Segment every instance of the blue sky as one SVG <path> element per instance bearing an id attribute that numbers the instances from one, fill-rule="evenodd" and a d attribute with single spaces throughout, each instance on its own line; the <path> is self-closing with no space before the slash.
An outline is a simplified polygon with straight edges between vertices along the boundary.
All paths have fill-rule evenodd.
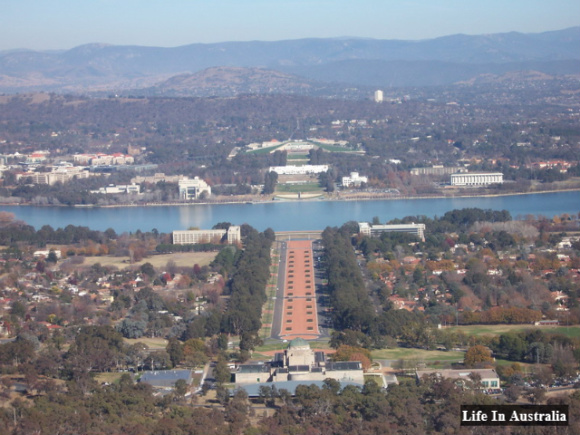
<path id="1" fill-rule="evenodd" d="M 170 47 L 196 43 L 261 40 L 266 41 L 315 37 L 335 37 L 350 36 L 383 39 L 425 39 L 460 33 L 469 34 L 498 33 L 512 31 L 535 33 L 580 25 L 580 0 L 342 0 L 4 0 L 0 0 L 0 50 L 21 48 L 38 49 L 68 49 L 82 44 L 98 42 L 119 45 L 137 45 Z"/>

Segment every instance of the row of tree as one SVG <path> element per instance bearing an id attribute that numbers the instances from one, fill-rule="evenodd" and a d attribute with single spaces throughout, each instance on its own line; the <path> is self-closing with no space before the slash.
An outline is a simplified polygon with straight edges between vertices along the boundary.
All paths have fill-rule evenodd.
<path id="1" fill-rule="evenodd" d="M 369 330 L 375 316 L 373 308 L 351 245 L 349 229 L 326 228 L 322 234 L 324 249 L 324 254 L 328 279 L 328 292 L 330 296 L 330 304 L 332 311 L 332 319 L 334 328 L 341 330 L 346 329 L 365 332 Z"/>

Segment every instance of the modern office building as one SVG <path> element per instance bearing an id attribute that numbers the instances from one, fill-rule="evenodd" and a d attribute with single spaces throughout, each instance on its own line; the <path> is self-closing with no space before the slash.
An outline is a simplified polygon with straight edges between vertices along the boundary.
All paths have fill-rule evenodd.
<path id="1" fill-rule="evenodd" d="M 447 175 L 461 173 L 467 173 L 468 169 L 464 167 L 447 167 L 439 165 L 434 165 L 436 166 L 428 167 L 413 168 L 409 171 L 411 175 Z"/>
<path id="2" fill-rule="evenodd" d="M 241 241 L 241 233 L 240 226 L 230 226 L 228 230 L 223 229 L 205 230 L 195 230 L 173 231 L 172 235 L 173 239 L 173 244 L 177 244 L 181 245 L 188 244 L 211 243 L 219 243 L 226 237 L 228 244 L 233 244 Z"/>
<path id="3" fill-rule="evenodd" d="M 383 92 L 382 90 L 376 90 L 374 94 L 374 100 L 375 102 L 380 103 L 384 101 L 384 97 Z"/>
<path id="4" fill-rule="evenodd" d="M 179 195 L 180 199 L 185 200 L 195 200 L 199 199 L 200 195 L 205 192 L 207 196 L 211 195 L 211 187 L 203 180 L 196 176 L 193 180 L 186 177 L 178 182 L 179 190 Z"/>
<path id="5" fill-rule="evenodd" d="M 409 233 L 415 235 L 420 239 L 424 241 L 425 224 L 417 224 L 413 223 L 409 224 L 381 225 L 373 225 L 366 222 L 359 222 L 359 233 L 360 233 L 366 236 L 376 237 L 380 237 L 381 234 L 391 232 L 400 232 Z"/>
<path id="6" fill-rule="evenodd" d="M 451 185 L 456 186 L 483 186 L 493 184 L 503 183 L 503 173 L 463 173 L 459 174 L 451 174 Z"/>

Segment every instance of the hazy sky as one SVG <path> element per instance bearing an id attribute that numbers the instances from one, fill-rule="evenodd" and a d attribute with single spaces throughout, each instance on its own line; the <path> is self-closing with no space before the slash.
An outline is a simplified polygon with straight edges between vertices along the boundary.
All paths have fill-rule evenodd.
<path id="1" fill-rule="evenodd" d="M 512 31 L 535 33 L 580 25 L 580 0 L 135 0 L 0 0 L 0 50 L 20 48 L 41 49 L 66 49 L 88 43 L 98 42 L 119 45 L 138 45 L 170 47 L 196 43 L 261 40 L 267 41 L 313 37 L 333 37 L 350 36 L 383 39 L 424 39 L 460 33 L 471 34 L 498 33 Z"/>

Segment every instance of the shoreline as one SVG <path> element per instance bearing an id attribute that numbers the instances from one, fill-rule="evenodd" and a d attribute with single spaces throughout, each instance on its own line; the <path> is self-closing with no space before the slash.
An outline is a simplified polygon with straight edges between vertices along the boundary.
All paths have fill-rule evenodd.
<path id="1" fill-rule="evenodd" d="M 20 203 L 16 204 L 4 203 L 0 203 L 0 207 L 7 207 L 28 206 L 41 208 L 46 207 L 81 208 L 117 208 L 140 207 L 168 207 L 185 206 L 208 205 L 223 205 L 246 204 L 251 205 L 277 203 L 322 201 L 327 202 L 346 202 L 369 201 L 411 200 L 430 199 L 450 199 L 473 198 L 487 198 L 517 196 L 571 192 L 580 192 L 580 188 L 571 188 L 569 189 L 557 189 L 528 192 L 495 193 L 483 194 L 436 195 L 431 196 L 419 195 L 408 196 L 404 195 L 395 196 L 386 194 L 374 196 L 371 194 L 360 193 L 360 197 L 354 197 L 348 194 L 346 198 L 334 197 L 328 197 L 325 195 L 318 195 L 312 198 L 277 198 L 275 194 L 267 199 L 258 198 L 250 199 L 246 198 L 237 200 L 221 201 L 191 202 L 142 203 L 101 205 L 85 204 L 65 205 Z"/>

